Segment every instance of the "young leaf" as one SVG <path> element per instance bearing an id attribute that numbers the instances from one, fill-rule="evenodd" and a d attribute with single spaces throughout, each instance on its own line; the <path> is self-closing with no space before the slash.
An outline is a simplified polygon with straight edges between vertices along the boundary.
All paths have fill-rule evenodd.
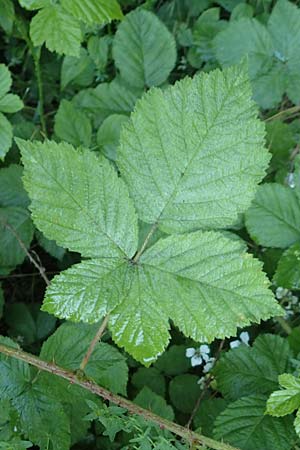
<path id="1" fill-rule="evenodd" d="M 230 404 L 217 418 L 215 422 L 214 438 L 223 440 L 243 450 L 256 450 L 261 449 L 284 450 L 291 450 L 293 441 L 295 438 L 292 425 L 292 417 L 276 418 L 264 415 L 265 411 L 266 398 L 261 395 L 253 395 L 248 397 L 244 397 Z"/>
<path id="2" fill-rule="evenodd" d="M 79 22 L 71 16 L 58 4 L 50 4 L 50 5 L 40 10 L 33 18 L 30 25 L 30 36 L 35 46 L 40 46 L 45 43 L 46 47 L 51 51 L 55 51 L 60 54 L 64 54 L 78 57 L 80 53 L 80 45 L 82 38 L 82 34 Z"/>
<path id="3" fill-rule="evenodd" d="M 140 9 L 132 12 L 126 16 L 124 21 L 119 25 L 118 30 L 115 36 L 113 46 L 113 55 L 116 65 L 120 72 L 122 78 L 131 86 L 135 88 L 158 86 L 165 82 L 176 62 L 176 44 L 174 39 L 164 24 L 151 12 Z"/>
<path id="4" fill-rule="evenodd" d="M 300 239 L 300 202 L 292 189 L 275 183 L 261 185 L 258 189 L 256 196 L 251 206 L 246 213 L 246 225 L 249 232 L 254 241 L 263 246 L 284 248 L 289 246 Z"/>
<path id="5" fill-rule="evenodd" d="M 238 214 L 247 209 L 254 195 L 257 183 L 263 178 L 269 159 L 269 155 L 263 146 L 264 136 L 264 125 L 256 119 L 257 111 L 251 99 L 251 90 L 247 75 L 247 68 L 244 64 L 221 72 L 217 70 L 208 74 L 202 74 L 191 79 L 186 78 L 165 91 L 153 89 L 139 101 L 128 125 L 123 128 L 117 162 L 135 203 L 140 219 L 148 223 L 158 223 L 159 227 L 167 232 L 185 232 L 200 228 L 222 228 L 230 226 L 236 221 Z"/>
<path id="6" fill-rule="evenodd" d="M 280 385 L 283 389 L 273 392 L 268 400 L 267 404 L 267 408 L 266 412 L 271 415 L 278 417 L 293 413 L 297 409 L 300 407 L 300 380 L 291 374 L 286 373 L 279 376 L 278 379 Z"/>
<path id="7" fill-rule="evenodd" d="M 101 24 L 106 22 L 110 22 L 114 19 L 122 19 L 123 15 L 117 0 L 61 0 L 62 7 L 69 13 L 78 19 L 89 24 Z"/>

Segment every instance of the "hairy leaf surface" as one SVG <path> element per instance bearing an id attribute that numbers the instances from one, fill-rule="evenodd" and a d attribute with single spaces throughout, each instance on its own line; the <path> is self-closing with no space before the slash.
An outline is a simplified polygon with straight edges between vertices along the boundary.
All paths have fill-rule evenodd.
<path id="1" fill-rule="evenodd" d="M 190 231 L 199 228 L 223 228 L 231 225 L 236 221 L 238 213 L 243 212 L 249 205 L 254 195 L 257 183 L 263 178 L 269 159 L 269 155 L 263 146 L 264 138 L 264 126 L 257 118 L 257 110 L 251 99 L 251 92 L 246 65 L 240 65 L 221 72 L 217 70 L 208 74 L 202 74 L 191 79 L 187 78 L 164 91 L 153 89 L 139 101 L 129 123 L 123 129 L 117 162 L 135 203 L 140 219 L 148 223 L 158 223 L 161 229 L 170 233 Z"/>
<path id="2" fill-rule="evenodd" d="M 31 206 L 34 221 L 48 238 L 56 240 L 58 244 L 78 252 L 87 257 L 118 258 L 130 257 L 134 254 L 137 244 L 137 226 L 135 213 L 125 186 L 107 160 L 100 158 L 88 150 L 76 150 L 70 145 L 65 143 L 57 144 L 55 142 L 33 143 L 18 140 L 18 144 L 21 150 L 25 167 L 24 176 L 24 183 L 32 201 Z"/>

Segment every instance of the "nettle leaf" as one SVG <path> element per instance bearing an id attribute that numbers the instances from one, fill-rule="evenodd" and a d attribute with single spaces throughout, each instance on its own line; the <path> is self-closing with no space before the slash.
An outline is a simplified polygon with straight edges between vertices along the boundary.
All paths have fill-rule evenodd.
<path id="1" fill-rule="evenodd" d="M 138 102 L 128 125 L 123 127 L 117 163 L 132 195 L 140 218 L 147 223 L 158 223 L 159 227 L 168 233 L 189 231 L 199 228 L 223 228 L 234 224 L 239 213 L 247 209 L 254 195 L 257 183 L 263 178 L 270 157 L 263 147 L 264 127 L 257 119 L 257 110 L 251 99 L 251 90 L 247 75 L 247 69 L 244 64 L 229 69 L 223 72 L 216 70 L 208 74 L 203 73 L 191 79 L 186 78 L 165 91 L 154 89 L 150 91 Z"/>
<path id="2" fill-rule="evenodd" d="M 217 35 L 215 39 L 216 56 L 220 63 L 225 67 L 229 65 L 238 63 L 247 54 L 249 58 L 249 73 L 253 84 L 254 98 L 263 108 L 272 108 L 281 101 L 282 96 L 286 93 L 292 102 L 298 104 L 300 99 L 299 79 L 300 57 L 299 47 L 297 43 L 300 37 L 300 11 L 297 6 L 285 0 L 279 0 L 275 5 L 266 26 L 262 24 L 256 19 L 243 18 L 229 22 L 228 28 Z"/>
<path id="3" fill-rule="evenodd" d="M 22 431 L 34 444 L 38 445 L 42 448 L 47 448 L 52 445 L 53 450 L 68 450 L 70 447 L 70 438 L 69 423 L 61 404 L 52 397 L 42 391 L 37 384 L 32 382 L 36 376 L 36 371 L 27 364 L 18 360 L 1 355 L 0 360 L 0 388 L 1 398 L 10 400 L 13 407 L 17 411 Z M 1 343 L 14 348 L 19 348 L 11 339 L 1 337 Z"/>
<path id="4" fill-rule="evenodd" d="M 152 91 L 143 98 L 121 136 L 121 170 L 129 186 L 141 219 L 150 224 L 156 222 L 142 248 L 138 251 L 137 236 L 137 218 L 125 185 L 109 162 L 87 150 L 75 150 L 71 145 L 51 142 L 37 143 L 18 141 L 25 167 L 24 182 L 32 201 L 30 206 L 35 223 L 49 239 L 55 239 L 58 244 L 80 253 L 87 259 L 56 276 L 47 290 L 43 309 L 61 318 L 92 323 L 100 321 L 103 316 L 109 314 L 109 325 L 114 341 L 144 364 L 149 365 L 162 353 L 169 340 L 169 318 L 186 335 L 197 341 L 207 342 L 235 334 L 237 328 L 283 313 L 281 307 L 275 302 L 260 263 L 245 252 L 245 244 L 222 233 L 202 231 L 160 239 L 151 247 L 147 248 L 147 243 L 157 226 L 168 231 L 191 231 L 195 228 L 211 226 L 224 227 L 234 222 L 237 214 L 245 209 L 253 196 L 255 185 L 263 176 L 269 156 L 262 146 L 263 128 L 256 118 L 244 67 L 230 69 L 223 74 L 219 71 L 190 80 L 184 80 L 164 93 L 157 90 Z M 221 165 L 216 148 L 220 148 L 217 131 L 223 140 Z M 153 110 L 153 99 L 157 98 L 162 109 L 161 114 L 157 102 Z M 174 115 L 171 122 L 166 112 Z M 224 122 L 228 131 L 224 134 Z"/>
<path id="5" fill-rule="evenodd" d="M 251 206 L 246 213 L 246 226 L 249 233 L 254 241 L 263 246 L 272 247 L 286 248 L 300 239 L 300 203 L 298 197 L 292 189 L 276 183 L 266 183 L 258 188 L 256 195 Z"/>
<path id="6" fill-rule="evenodd" d="M 271 415 L 278 417 L 293 413 L 293 412 L 300 407 L 300 380 L 291 374 L 284 373 L 277 378 L 282 389 L 276 391 L 272 393 L 267 402 L 267 408 L 266 412 Z"/>
<path id="7" fill-rule="evenodd" d="M 113 55 L 116 65 L 120 72 L 121 76 L 130 86 L 142 88 L 145 86 L 151 87 L 160 85 L 165 82 L 175 65 L 177 52 L 176 51 L 176 44 L 173 36 L 162 22 L 152 13 L 142 9 L 138 9 L 127 15 L 124 20 L 119 26 L 113 42 Z"/>
<path id="8" fill-rule="evenodd" d="M 300 243 L 296 243 L 285 251 L 281 257 L 278 263 L 277 269 L 275 273 L 273 278 L 273 282 L 278 286 L 293 290 L 300 290 Z"/>
<path id="9" fill-rule="evenodd" d="M 267 334 L 265 335 L 260 335 L 255 341 L 252 348 L 245 345 L 242 345 L 225 353 L 217 364 L 214 370 L 218 388 L 226 399 L 235 400 L 243 396 L 259 393 L 269 393 L 276 389 L 277 385 L 278 376 L 288 370 L 289 360 L 292 356 L 287 340 L 275 335 Z"/>
<path id="10" fill-rule="evenodd" d="M 221 439 L 243 450 L 271 449 L 274 450 L 291 450 L 295 436 L 292 425 L 293 421 L 293 417 L 276 418 L 265 415 L 266 398 L 262 395 L 254 395 L 245 397 L 230 404 L 217 418 L 215 422 L 214 439 Z"/>
<path id="11" fill-rule="evenodd" d="M 122 19 L 123 15 L 117 0 L 109 0 L 109 2 L 106 0 L 61 0 L 61 4 L 64 9 L 78 19 L 89 24 L 100 24 L 110 22 L 114 19 Z"/>
<path id="12" fill-rule="evenodd" d="M 59 327 L 43 345 L 41 356 L 44 359 L 52 361 L 61 366 L 73 370 L 79 370 L 81 362 L 87 351 L 92 340 L 96 333 L 98 327 L 84 324 L 77 324 L 65 323 Z M 100 385 L 108 388 L 112 391 L 116 393 L 126 394 L 126 387 L 128 376 L 128 369 L 125 361 L 125 357 L 120 354 L 116 348 L 106 343 L 98 343 L 95 347 L 93 352 L 84 370 L 86 375 Z M 76 340 L 74 343 L 74 336 L 76 336 Z"/>
<path id="13" fill-rule="evenodd" d="M 56 53 L 79 57 L 80 52 L 80 45 L 82 38 L 82 34 L 79 22 L 65 11 L 59 4 L 50 4 L 39 11 L 33 18 L 30 25 L 30 36 L 35 46 L 40 46 L 45 43 L 46 47 L 51 51 L 56 51 Z"/>
<path id="14" fill-rule="evenodd" d="M 92 126 L 90 120 L 85 113 L 75 107 L 72 102 L 66 100 L 62 100 L 60 104 L 57 112 L 55 116 L 55 120 L 54 129 L 55 133 L 60 139 L 68 142 L 76 146 L 81 146 L 89 147 L 91 143 L 92 133 Z"/>

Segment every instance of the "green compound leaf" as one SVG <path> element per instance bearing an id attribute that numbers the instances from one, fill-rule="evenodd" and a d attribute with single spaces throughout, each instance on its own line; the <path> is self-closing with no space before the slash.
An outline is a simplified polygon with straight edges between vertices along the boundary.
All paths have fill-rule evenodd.
<path id="1" fill-rule="evenodd" d="M 58 365 L 74 371 L 79 369 L 82 361 L 89 347 L 90 343 L 96 334 L 98 327 L 84 324 L 63 323 L 56 331 L 43 345 L 41 357 L 49 361 L 54 361 Z M 84 370 L 85 375 L 100 385 L 108 388 L 115 393 L 126 394 L 126 387 L 128 376 L 128 369 L 124 358 L 116 348 L 106 343 L 99 342 L 96 345 Z M 76 338 L 74 342 L 74 335 Z"/>
<path id="2" fill-rule="evenodd" d="M 61 4 L 64 9 L 70 14 L 76 18 L 85 22 L 89 24 L 100 24 L 110 22 L 114 19 L 122 19 L 123 15 L 117 0 L 61 0 Z"/>
<path id="3" fill-rule="evenodd" d="M 261 185 L 258 189 L 256 196 L 251 206 L 246 213 L 246 226 L 251 236 L 258 244 L 269 247 L 273 247 L 286 248 L 300 239 L 300 203 L 295 193 L 291 188 L 275 183 Z"/>
<path id="4" fill-rule="evenodd" d="M 214 370 L 218 388 L 226 399 L 235 400 L 243 396 L 260 393 L 269 393 L 277 387 L 278 375 L 284 373 L 288 368 L 289 358 L 292 357 L 287 340 L 275 335 L 268 334 L 260 336 L 256 339 L 252 348 L 245 345 L 242 345 L 236 349 L 232 349 L 223 356 L 217 364 Z"/>
<path id="5" fill-rule="evenodd" d="M 245 64 L 222 71 L 217 70 L 208 74 L 202 74 L 191 79 L 186 78 L 164 91 L 153 89 L 138 102 L 129 124 L 123 127 L 117 161 L 135 203 L 140 219 L 148 223 L 158 222 L 160 228 L 168 233 L 192 231 L 197 228 L 223 228 L 231 225 L 236 221 L 238 214 L 247 209 L 254 195 L 257 183 L 263 178 L 269 159 L 269 155 L 263 146 L 264 138 L 264 126 L 257 118 L 257 110 L 251 99 L 251 91 Z"/>
<path id="6" fill-rule="evenodd" d="M 89 258 L 56 276 L 47 290 L 43 309 L 61 318 L 92 323 L 109 314 L 109 325 L 114 341 L 145 365 L 150 365 L 164 350 L 169 340 L 170 319 L 183 333 L 196 341 L 209 342 L 217 337 L 223 338 L 236 333 L 237 328 L 283 313 L 281 307 L 275 302 L 259 262 L 246 253 L 244 243 L 222 233 L 199 231 L 191 234 L 171 236 L 158 241 L 150 248 L 137 250 L 137 218 L 125 185 L 107 161 L 87 150 L 75 149 L 70 145 L 51 142 L 33 143 L 18 140 L 25 166 L 24 183 L 30 195 L 33 219 L 45 236 Z M 256 118 L 256 111 L 250 99 L 249 85 L 244 68 L 234 67 L 223 74 L 217 71 L 208 76 L 182 81 L 162 95 L 157 89 L 145 96 L 134 115 L 137 134 L 130 135 L 134 142 L 144 142 L 148 156 L 137 155 L 129 148 L 126 158 L 123 133 L 123 166 L 130 185 L 135 177 L 133 195 L 136 201 L 138 187 L 145 205 L 138 202 L 138 207 L 150 212 L 155 222 L 161 215 L 164 229 L 186 231 L 203 224 L 221 226 L 232 223 L 238 213 L 249 204 L 256 184 L 262 177 L 269 158 L 262 145 L 264 127 Z M 163 111 L 173 112 L 177 121 L 168 123 L 165 113 L 157 118 L 166 133 L 164 138 L 152 127 L 145 128 L 146 121 L 156 117 L 152 101 L 157 95 Z M 229 167 L 222 168 L 218 154 L 220 136 L 227 144 L 222 148 L 222 162 L 228 157 Z M 199 207 L 199 185 L 203 176 L 204 180 L 205 208 Z M 156 199 L 153 181 L 146 179 L 144 172 L 155 176 L 160 195 Z M 178 196 L 184 202 L 192 198 L 192 203 L 178 212 Z M 203 114 L 206 121 L 200 140 L 196 121 L 203 125 Z M 149 107 L 149 117 L 139 112 L 141 105 Z M 157 135 L 168 144 L 164 149 L 157 140 Z M 128 173 L 134 165 L 139 166 L 139 172 Z M 199 105 L 199 91 L 203 100 Z M 229 132 L 224 133 L 224 122 Z M 131 123 L 126 136 L 133 128 Z M 174 194 L 177 202 L 171 203 Z M 188 176 L 181 176 L 182 169 Z M 210 210 L 216 205 L 213 215 Z M 210 197 L 208 207 L 206 197 Z M 186 222 L 184 214 L 189 215 Z"/>
<path id="7" fill-rule="evenodd" d="M 31 211 L 36 224 L 48 239 L 54 239 L 58 244 L 71 250 L 76 251 L 87 257 L 117 258 L 131 257 L 135 253 L 137 245 L 137 219 L 125 185 L 118 177 L 115 171 L 106 159 L 99 158 L 88 150 L 75 150 L 71 145 L 64 143 L 59 144 L 47 141 L 43 144 L 39 142 L 31 143 L 18 139 L 17 142 L 22 153 L 23 162 L 25 166 L 24 177 L 24 184 L 31 198 Z"/>
<path id="8" fill-rule="evenodd" d="M 248 397 L 244 397 L 230 404 L 217 418 L 215 422 L 214 438 L 219 440 L 221 439 L 243 450 L 256 450 L 260 449 L 285 450 L 291 450 L 293 441 L 296 437 L 293 431 L 292 425 L 293 421 L 293 417 L 276 418 L 265 415 L 266 398 L 261 395 L 253 395 Z"/>
<path id="9" fill-rule="evenodd" d="M 80 51 L 80 45 L 82 38 L 82 34 L 79 22 L 71 16 L 59 5 L 55 4 L 56 5 L 50 5 L 40 10 L 33 18 L 30 25 L 30 36 L 35 46 L 40 46 L 45 43 L 46 47 L 51 51 L 56 51 L 56 53 L 79 57 Z"/>
<path id="10" fill-rule="evenodd" d="M 151 87 L 160 85 L 165 82 L 175 65 L 176 59 L 176 44 L 174 38 L 163 23 L 151 12 L 140 9 L 132 12 L 126 16 L 125 20 L 120 24 L 114 39 L 113 50 L 113 55 L 116 65 L 120 72 L 121 76 L 130 86 L 142 88 L 145 86 Z"/>
<path id="11" fill-rule="evenodd" d="M 272 393 L 267 402 L 267 408 L 266 412 L 271 415 L 278 417 L 293 413 L 297 409 L 300 407 L 300 380 L 291 374 L 284 373 L 277 378 L 282 389 L 278 390 Z"/>
<path id="12" fill-rule="evenodd" d="M 110 325 L 114 341 L 125 349 L 145 365 L 149 365 L 163 351 L 169 340 L 169 317 L 187 335 L 198 341 L 211 341 L 216 337 L 222 338 L 236 333 L 236 328 L 283 312 L 274 300 L 271 291 L 267 290 L 268 282 L 261 270 L 261 264 L 246 253 L 240 243 L 227 238 L 220 233 L 199 231 L 188 235 L 173 236 L 159 241 L 144 254 L 136 265 L 115 259 L 97 259 L 83 262 L 55 277 L 47 291 L 43 309 L 60 317 L 79 321 L 96 322 L 111 310 Z"/>
<path id="13" fill-rule="evenodd" d="M 237 63 L 247 54 L 249 59 L 249 73 L 253 84 L 254 98 L 263 108 L 270 108 L 279 103 L 284 93 L 297 105 L 300 99 L 299 77 L 300 61 L 300 51 L 297 43 L 300 37 L 300 11 L 298 7 L 285 0 L 280 0 L 275 4 L 266 27 L 256 19 L 241 18 L 230 22 L 228 27 L 217 35 L 215 39 L 215 49 L 217 58 L 224 67 Z"/>

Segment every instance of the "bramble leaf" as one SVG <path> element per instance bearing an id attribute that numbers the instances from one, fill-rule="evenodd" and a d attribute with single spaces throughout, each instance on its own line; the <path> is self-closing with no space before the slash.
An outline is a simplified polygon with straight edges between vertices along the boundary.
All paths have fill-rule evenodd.
<path id="1" fill-rule="evenodd" d="M 163 23 L 151 12 L 140 9 L 132 12 L 126 16 L 124 20 L 119 26 L 114 39 L 113 48 L 113 55 L 116 65 L 120 72 L 121 76 L 129 86 L 141 88 L 145 87 L 158 86 L 165 82 L 176 62 L 176 44 L 174 38 Z"/>
<path id="2" fill-rule="evenodd" d="M 109 22 L 115 19 L 122 19 L 123 15 L 117 0 L 61 0 L 61 4 L 64 9 L 69 13 L 78 19 L 83 21 L 89 24 L 100 24 Z"/>
<path id="3" fill-rule="evenodd" d="M 41 356 L 45 360 L 54 361 L 58 365 L 74 371 L 80 369 L 80 364 L 88 349 L 90 343 L 94 337 L 98 327 L 82 324 L 65 323 L 58 328 L 43 345 Z M 118 350 L 109 344 L 100 342 L 95 347 L 87 364 L 84 369 L 85 375 L 100 385 L 105 387 L 116 393 L 126 394 L 126 387 L 128 376 L 128 369 L 124 358 L 118 351 Z M 74 343 L 74 336 L 77 337 Z"/>
<path id="4" fill-rule="evenodd" d="M 286 248 L 300 239 L 300 203 L 295 193 L 291 188 L 275 183 L 263 184 L 258 189 L 256 195 L 251 206 L 246 213 L 246 226 L 250 235 L 254 241 L 263 246 L 272 247 Z"/>
<path id="5" fill-rule="evenodd" d="M 154 89 L 149 92 L 137 103 L 129 124 L 124 126 L 121 137 L 117 163 L 126 182 L 138 212 L 140 219 L 148 223 L 157 223 L 161 229 L 169 233 L 191 231 L 198 228 L 223 228 L 234 224 L 239 213 L 243 212 L 250 204 L 255 192 L 257 183 L 263 178 L 269 159 L 269 155 L 263 146 L 264 138 L 264 125 L 257 120 L 257 110 L 251 99 L 251 92 L 245 64 L 222 71 L 218 70 L 192 78 L 186 78 L 164 91 Z"/>
<path id="6" fill-rule="evenodd" d="M 224 397 L 232 400 L 236 400 L 242 396 L 260 393 L 269 393 L 277 387 L 277 383 L 278 375 L 284 373 L 288 368 L 289 358 L 292 357 L 287 340 L 279 336 L 268 334 L 264 335 L 260 335 L 255 341 L 252 348 L 244 345 L 226 352 L 217 364 L 213 371 L 216 378 L 218 388 L 222 393 Z"/>
<path id="7" fill-rule="evenodd" d="M 294 412 L 294 410 L 300 408 L 300 380 L 291 374 L 286 373 L 279 376 L 278 379 L 279 383 L 282 388 L 281 390 L 278 390 L 272 393 L 269 398 L 267 404 L 267 408 L 266 412 L 273 416 L 280 417 Z"/>
<path id="8" fill-rule="evenodd" d="M 237 63 L 247 54 L 249 58 L 249 74 L 252 81 L 255 100 L 264 108 L 271 108 L 281 101 L 282 96 L 285 92 L 293 103 L 299 104 L 300 96 L 299 82 L 300 54 L 298 43 L 300 35 L 300 11 L 297 6 L 286 0 L 280 0 L 275 4 L 266 26 L 256 19 L 243 18 L 229 22 L 228 28 L 216 35 L 215 41 L 216 57 L 224 67 Z"/>
<path id="9" fill-rule="evenodd" d="M 263 146 L 263 126 L 256 118 L 256 110 L 250 98 L 250 91 L 244 66 L 222 72 L 218 71 L 192 80 L 186 79 L 164 92 L 153 90 L 140 101 L 129 125 L 125 124 L 121 139 L 121 168 L 142 219 L 150 224 L 156 222 L 139 251 L 137 240 L 137 218 L 125 185 L 107 160 L 83 149 L 76 150 L 68 144 L 18 142 L 25 166 L 24 181 L 32 202 L 31 207 L 34 221 L 46 237 L 89 258 L 54 277 L 46 293 L 43 309 L 61 318 L 94 323 L 109 313 L 109 326 L 114 341 L 145 365 L 150 365 L 164 350 L 169 340 L 169 319 L 186 335 L 197 341 L 207 342 L 235 334 L 238 328 L 283 313 L 273 297 L 259 262 L 247 253 L 243 242 L 226 233 L 200 231 L 161 239 L 149 248 L 150 236 L 158 225 L 166 231 L 191 231 L 197 227 L 223 227 L 234 223 L 238 212 L 242 212 L 252 199 L 256 183 L 262 178 L 269 157 Z M 131 147 L 130 142 L 138 146 Z"/>
<path id="10" fill-rule="evenodd" d="M 292 443 L 295 438 L 292 425 L 292 417 L 287 417 L 280 419 L 264 415 L 265 411 L 266 398 L 262 395 L 251 395 L 253 396 L 244 397 L 230 404 L 217 418 L 215 422 L 214 439 L 221 439 L 243 450 L 271 449 L 274 450 L 291 450 Z"/>
<path id="11" fill-rule="evenodd" d="M 80 52 L 80 45 L 82 38 L 82 34 L 79 22 L 75 18 L 71 16 L 58 4 L 50 4 L 39 11 L 33 18 L 30 25 L 30 36 L 35 46 L 40 46 L 45 43 L 46 47 L 51 51 L 55 51 L 60 54 L 64 54 L 72 56 L 79 56 Z"/>
<path id="12" fill-rule="evenodd" d="M 17 142 L 22 152 L 22 158 L 25 166 L 24 177 L 24 184 L 31 198 L 31 208 L 33 219 L 37 225 L 49 239 L 54 239 L 59 245 L 81 253 L 84 257 L 95 257 L 108 258 L 107 261 L 118 259 L 122 262 L 124 257 L 131 257 L 135 253 L 137 245 L 137 224 L 135 212 L 128 195 L 126 187 L 107 160 L 100 158 L 88 150 L 76 150 L 70 145 L 66 143 L 59 144 L 47 141 L 43 143 L 38 142 L 32 143 L 18 139 Z"/>

